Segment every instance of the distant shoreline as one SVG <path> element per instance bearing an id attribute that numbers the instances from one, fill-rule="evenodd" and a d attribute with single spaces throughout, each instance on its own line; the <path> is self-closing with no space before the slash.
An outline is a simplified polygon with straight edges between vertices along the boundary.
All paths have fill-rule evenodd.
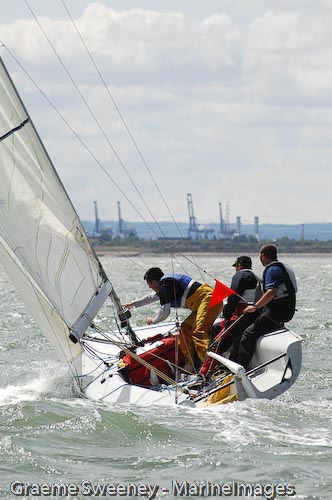
<path id="1" fill-rule="evenodd" d="M 138 253 L 115 251 L 109 251 L 101 252 L 97 251 L 96 254 L 98 258 L 109 257 L 122 257 L 128 259 L 138 257 L 158 256 L 156 255 L 165 256 L 169 253 L 163 252 L 158 254 L 154 252 L 155 253 L 143 252 Z M 239 252 L 219 252 L 221 253 L 213 252 L 194 252 L 193 254 L 198 257 L 207 257 L 215 255 L 218 256 L 233 257 L 239 255 Z M 278 255 L 292 255 L 300 257 L 301 256 L 317 256 L 326 257 L 331 256 L 331 252 L 320 252 L 308 253 L 304 252 L 300 253 L 292 252 L 284 252 L 280 251 Z M 247 254 L 251 256 L 256 255 L 250 252 L 249 251 Z M 186 255 L 190 254 L 190 252 L 186 252 L 185 256 Z"/>
<path id="2" fill-rule="evenodd" d="M 203 255 L 224 254 L 222 255 L 258 254 L 260 247 L 266 242 L 257 242 L 253 244 L 237 243 L 223 245 L 213 241 L 212 243 L 199 241 L 189 245 L 178 242 L 167 243 L 153 240 L 154 241 L 143 241 L 128 243 L 123 245 L 117 244 L 107 244 L 95 245 L 94 249 L 98 256 L 107 255 L 119 255 L 129 257 L 134 257 L 140 255 L 156 255 L 173 253 L 196 254 Z M 275 243 L 278 249 L 278 252 L 283 254 L 328 255 L 332 254 L 332 242 L 321 244 L 317 242 L 303 246 L 300 242 L 293 242 L 290 244 L 286 244 L 276 241 Z"/>

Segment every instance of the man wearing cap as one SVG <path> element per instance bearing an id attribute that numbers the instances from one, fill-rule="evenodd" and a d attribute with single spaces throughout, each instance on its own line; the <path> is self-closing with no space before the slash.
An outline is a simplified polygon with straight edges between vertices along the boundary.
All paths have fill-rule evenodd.
<path id="1" fill-rule="evenodd" d="M 245 255 L 237 257 L 233 265 L 235 268 L 236 272 L 233 277 L 231 283 L 230 288 L 238 294 L 229 296 L 227 302 L 223 310 L 223 315 L 226 321 L 229 321 L 233 314 L 238 316 L 242 314 L 248 303 L 255 303 L 261 295 L 260 279 L 255 274 L 252 270 L 252 261 L 250 257 Z"/>
<path id="2" fill-rule="evenodd" d="M 238 353 L 238 348 L 242 333 L 256 318 L 259 313 L 249 314 L 244 314 L 244 311 L 248 304 L 254 304 L 262 296 L 261 281 L 252 270 L 252 261 L 250 256 L 238 256 L 233 265 L 236 271 L 231 282 L 231 288 L 238 294 L 229 296 L 227 302 L 224 306 L 223 313 L 224 321 L 219 325 L 214 325 L 213 329 L 215 336 L 215 348 L 213 349 L 222 354 L 229 350 L 232 357 L 236 357 Z M 203 383 L 209 375 L 214 370 L 218 363 L 209 356 L 204 362 L 199 373 L 200 379 L 194 383 L 196 386 Z"/>
<path id="3" fill-rule="evenodd" d="M 241 316 L 249 303 L 255 304 L 262 294 L 261 285 L 261 281 L 252 270 L 252 259 L 248 256 L 242 255 L 237 258 L 232 266 L 235 267 L 236 272 L 232 278 L 230 288 L 235 291 L 237 295 L 233 295 L 229 296 L 223 310 L 223 316 L 225 320 L 224 324 L 225 328 L 229 327 L 232 316 Z M 234 342 L 233 352 L 237 352 L 237 344 L 236 339 L 240 336 L 244 329 L 252 323 L 258 314 L 254 315 L 244 315 L 237 324 L 236 328 L 232 329 L 227 337 L 223 341 L 222 348 L 224 352 L 229 349 Z"/>

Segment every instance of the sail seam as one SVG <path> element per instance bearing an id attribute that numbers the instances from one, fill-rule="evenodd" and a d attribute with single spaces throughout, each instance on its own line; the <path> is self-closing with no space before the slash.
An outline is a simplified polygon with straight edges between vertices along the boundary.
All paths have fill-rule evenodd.
<path id="1" fill-rule="evenodd" d="M 2 136 L 0 138 L 0 142 L 8 137 L 14 133 L 22 128 L 30 121 L 29 118 L 26 118 L 21 124 L 16 127 L 15 127 Z"/>

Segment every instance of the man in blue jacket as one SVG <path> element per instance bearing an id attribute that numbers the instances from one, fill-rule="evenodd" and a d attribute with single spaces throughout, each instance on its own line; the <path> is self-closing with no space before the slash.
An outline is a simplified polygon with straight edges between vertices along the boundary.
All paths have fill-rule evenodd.
<path id="1" fill-rule="evenodd" d="M 177 308 L 184 307 L 191 311 L 190 315 L 182 322 L 180 330 L 179 343 L 181 350 L 185 356 L 186 364 L 185 369 L 189 371 L 194 371 L 195 361 L 198 357 L 199 364 L 204 361 L 210 340 L 209 332 L 215 320 L 222 310 L 222 302 L 210 307 L 210 300 L 214 289 L 208 284 L 202 284 L 194 280 L 189 276 L 181 274 L 164 274 L 160 267 L 149 268 L 144 277 L 148 285 L 154 292 L 123 306 L 129 308 L 136 307 L 140 307 L 156 301 L 160 301 L 160 307 L 158 313 L 153 317 L 149 317 L 145 320 L 148 325 L 158 323 L 165 320 L 169 316 L 171 308 Z"/>
<path id="2" fill-rule="evenodd" d="M 280 328 L 286 322 L 290 321 L 293 317 L 295 312 L 297 287 L 295 275 L 291 268 L 277 259 L 277 248 L 271 244 L 266 244 L 260 250 L 260 259 L 262 264 L 265 268 L 263 274 L 263 294 L 259 300 L 253 305 L 248 305 L 244 311 L 245 314 L 251 314 L 259 312 L 258 316 L 250 326 L 246 328 L 242 334 L 237 353 L 231 350 L 230 358 L 247 368 L 254 352 L 257 339 L 264 334 Z"/>

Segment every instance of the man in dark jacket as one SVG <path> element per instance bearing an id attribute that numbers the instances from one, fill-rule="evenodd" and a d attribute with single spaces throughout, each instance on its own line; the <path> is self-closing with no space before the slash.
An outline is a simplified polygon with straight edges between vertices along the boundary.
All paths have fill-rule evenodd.
<path id="1" fill-rule="evenodd" d="M 224 324 L 225 330 L 230 326 L 232 317 L 238 317 L 242 316 L 234 328 L 230 329 L 228 336 L 223 338 L 221 348 L 223 352 L 226 352 L 234 342 L 234 352 L 237 346 L 241 335 L 245 328 L 251 324 L 255 318 L 248 315 L 243 314 L 245 309 L 249 303 L 254 303 L 259 299 L 262 294 L 261 287 L 261 281 L 252 270 L 252 259 L 248 256 L 243 255 L 236 258 L 233 265 L 236 271 L 232 278 L 230 288 L 236 292 L 236 294 L 229 296 L 223 310 Z"/>
<path id="2" fill-rule="evenodd" d="M 291 268 L 277 260 L 277 248 L 271 244 L 266 244 L 260 250 L 260 259 L 263 266 L 265 267 L 263 275 L 263 294 L 259 300 L 253 305 L 249 305 L 244 311 L 245 315 L 258 315 L 252 324 L 243 331 L 239 345 L 238 353 L 231 352 L 230 358 L 237 362 L 246 368 L 248 365 L 253 355 L 257 339 L 264 334 L 281 327 L 284 323 L 289 321 L 293 318 L 295 311 L 297 286 L 295 275 Z"/>
<path id="3" fill-rule="evenodd" d="M 223 310 L 223 316 L 228 323 L 233 315 L 240 316 L 248 304 L 249 303 L 255 303 L 261 296 L 260 280 L 252 270 L 252 259 L 248 256 L 238 256 L 233 265 L 236 271 L 232 278 L 230 288 L 236 292 L 236 294 L 229 296 Z"/>

